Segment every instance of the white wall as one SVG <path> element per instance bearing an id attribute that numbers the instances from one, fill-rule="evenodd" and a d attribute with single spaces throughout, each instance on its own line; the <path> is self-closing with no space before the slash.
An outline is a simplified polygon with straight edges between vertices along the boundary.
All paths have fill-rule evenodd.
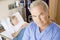
<path id="1" fill-rule="evenodd" d="M 8 15 L 9 17 L 9 12 L 8 5 L 15 2 L 15 0 L 3 0 L 1 1 L 0 2 L 0 20 L 2 20 L 6 18 Z"/>

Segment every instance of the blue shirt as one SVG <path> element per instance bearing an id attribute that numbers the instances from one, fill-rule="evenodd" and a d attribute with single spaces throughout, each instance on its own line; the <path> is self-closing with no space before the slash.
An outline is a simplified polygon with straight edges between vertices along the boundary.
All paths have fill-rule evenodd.
<path id="1" fill-rule="evenodd" d="M 31 22 L 28 26 L 27 28 L 26 26 L 26 29 L 24 33 L 24 35 L 22 39 L 23 40 L 60 40 L 60 28 L 57 24 L 53 22 L 46 27 L 48 28 L 46 28 L 41 32 L 39 31 L 39 27 L 33 22 Z"/>

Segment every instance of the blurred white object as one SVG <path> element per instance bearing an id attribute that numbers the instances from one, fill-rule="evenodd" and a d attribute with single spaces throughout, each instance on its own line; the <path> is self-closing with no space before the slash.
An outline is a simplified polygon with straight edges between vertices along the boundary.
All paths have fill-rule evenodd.
<path id="1" fill-rule="evenodd" d="M 16 29 L 19 29 L 25 22 L 22 17 L 20 13 L 18 12 L 15 13 L 11 16 L 16 16 L 19 22 L 16 26 L 15 24 L 14 30 L 15 28 L 15 31 L 19 31 Z"/>
<path id="2" fill-rule="evenodd" d="M 6 36 L 8 38 L 13 39 L 14 37 L 13 38 L 11 34 L 17 31 L 18 31 L 18 30 L 25 22 L 19 12 L 17 12 L 11 15 L 12 16 L 16 16 L 19 22 L 17 25 L 13 26 L 10 22 L 10 18 L 8 17 L 6 17 L 8 18 L 3 21 L 0 23 L 4 26 L 5 30 L 5 31 L 1 33 L 0 34 Z"/>
<path id="3" fill-rule="evenodd" d="M 16 1 L 16 6 L 19 7 L 19 1 Z"/>
<path id="4" fill-rule="evenodd" d="M 1 36 L 0 35 L 0 40 L 2 40 Z"/>
<path id="5" fill-rule="evenodd" d="M 13 39 L 12 35 L 10 34 L 14 33 L 14 31 L 12 27 L 12 25 L 10 25 L 8 21 L 9 21 L 9 18 L 6 19 L 0 23 L 3 25 L 3 26 L 5 30 L 4 32 L 0 33 L 0 34 L 5 36 L 6 38 Z"/>

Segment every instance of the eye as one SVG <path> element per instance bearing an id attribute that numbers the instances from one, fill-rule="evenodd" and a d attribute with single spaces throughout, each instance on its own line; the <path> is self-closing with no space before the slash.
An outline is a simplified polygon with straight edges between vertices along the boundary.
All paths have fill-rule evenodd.
<path id="1" fill-rule="evenodd" d="M 44 15 L 44 13 L 40 13 L 40 15 Z"/>
<path id="2" fill-rule="evenodd" d="M 41 16 L 43 13 L 40 13 Z"/>

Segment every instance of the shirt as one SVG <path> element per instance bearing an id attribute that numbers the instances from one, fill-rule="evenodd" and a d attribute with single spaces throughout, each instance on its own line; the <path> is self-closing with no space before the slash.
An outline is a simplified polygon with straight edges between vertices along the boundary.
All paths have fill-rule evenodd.
<path id="1" fill-rule="evenodd" d="M 24 35 L 22 39 L 23 40 L 60 40 L 60 27 L 54 22 L 53 22 L 46 27 L 42 32 L 39 31 L 39 27 L 33 22 L 31 22 L 28 26 L 27 28 L 26 26 L 26 31 L 25 29 Z"/>

